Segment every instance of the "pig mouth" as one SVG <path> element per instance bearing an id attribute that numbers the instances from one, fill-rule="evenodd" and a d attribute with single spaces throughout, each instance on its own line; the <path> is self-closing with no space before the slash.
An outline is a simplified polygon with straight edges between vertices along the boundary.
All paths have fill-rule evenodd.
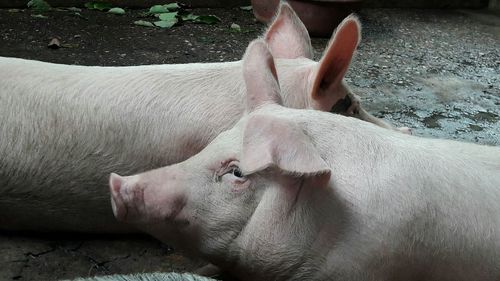
<path id="1" fill-rule="evenodd" d="M 125 221 L 128 213 L 128 210 L 123 200 L 119 194 L 113 194 L 111 197 L 111 204 L 114 216 L 119 221 Z"/>

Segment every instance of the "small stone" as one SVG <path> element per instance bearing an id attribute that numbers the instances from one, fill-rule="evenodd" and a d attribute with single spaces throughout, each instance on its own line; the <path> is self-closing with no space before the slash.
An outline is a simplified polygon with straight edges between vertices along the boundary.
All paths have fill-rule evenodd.
<path id="1" fill-rule="evenodd" d="M 240 32 L 241 30 L 241 29 L 240 25 L 236 24 L 237 23 L 232 23 L 230 27 L 232 30 Z"/>
<path id="2" fill-rule="evenodd" d="M 55 49 L 59 49 L 61 46 L 61 44 L 59 40 L 60 39 L 54 38 L 53 37 L 47 46 L 48 48 Z"/>

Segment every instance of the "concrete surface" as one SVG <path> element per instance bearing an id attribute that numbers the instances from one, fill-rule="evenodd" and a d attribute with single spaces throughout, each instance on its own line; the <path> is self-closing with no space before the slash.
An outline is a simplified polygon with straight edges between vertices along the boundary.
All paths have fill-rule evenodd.
<path id="1" fill-rule="evenodd" d="M 416 135 L 460 140 L 492 145 L 500 145 L 500 17 L 495 14 L 474 11 L 392 10 L 364 10 L 360 16 L 364 26 L 362 42 L 346 79 L 361 97 L 363 103 L 371 112 L 396 124 L 412 127 Z M 150 239 L 134 237 L 75 237 L 71 235 L 38 237 L 4 233 L 0 238 L 0 280 L 53 280 L 98 274 L 181 270 L 191 270 L 198 265 L 181 256 L 168 247 Z M 318 58 L 328 40 L 316 39 L 313 43 Z M 241 55 L 245 49 L 241 47 L 238 51 Z"/>

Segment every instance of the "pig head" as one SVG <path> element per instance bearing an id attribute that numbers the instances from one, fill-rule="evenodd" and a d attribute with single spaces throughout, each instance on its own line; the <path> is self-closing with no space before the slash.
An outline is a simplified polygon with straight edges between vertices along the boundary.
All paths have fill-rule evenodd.
<path id="1" fill-rule="evenodd" d="M 225 268 L 231 267 L 234 274 L 248 273 L 248 266 L 259 268 L 254 275 L 250 274 L 245 279 L 271 277 L 276 280 L 290 277 L 290 268 L 301 267 L 301 259 L 289 259 L 297 252 L 288 250 L 291 244 L 305 250 L 304 245 L 311 245 L 318 237 L 312 238 L 324 226 L 312 220 L 306 229 L 303 224 L 313 214 L 341 224 L 344 211 L 326 212 L 327 207 L 332 201 L 319 199 L 331 196 L 329 189 L 330 169 L 309 138 L 299 127 L 284 121 L 257 114 L 261 109 L 277 107 L 281 100 L 273 58 L 264 40 L 257 40 L 248 47 L 244 60 L 244 72 L 247 83 L 247 114 L 230 130 L 222 133 L 207 147 L 198 154 L 183 162 L 126 178 L 113 173 L 110 178 L 111 200 L 115 216 L 119 220 L 133 224 L 163 241 L 178 246 L 184 250 Z M 261 253 L 262 255 L 245 255 L 248 251 Z M 268 254 L 275 255 L 270 265 Z"/>

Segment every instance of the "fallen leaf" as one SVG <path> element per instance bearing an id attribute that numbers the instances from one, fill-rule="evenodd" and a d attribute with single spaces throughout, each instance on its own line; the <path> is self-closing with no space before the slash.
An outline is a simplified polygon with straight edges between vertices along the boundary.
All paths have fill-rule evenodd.
<path id="1" fill-rule="evenodd" d="M 183 15 L 181 17 L 183 21 L 192 21 L 196 20 L 199 16 L 195 15 L 190 13 L 191 14 Z"/>
<path id="2" fill-rule="evenodd" d="M 101 11 L 108 10 L 112 8 L 112 6 L 110 3 L 104 2 L 87 2 L 86 4 L 85 2 L 85 7 L 92 10 L 97 10 Z"/>
<path id="3" fill-rule="evenodd" d="M 134 21 L 135 26 L 136 25 L 149 27 L 153 27 L 156 26 L 152 23 L 148 21 L 140 20 L 136 21 Z"/>
<path id="4" fill-rule="evenodd" d="M 165 7 L 165 5 L 155 5 L 150 8 L 149 13 L 155 14 L 162 13 L 166 13 L 170 12 L 168 8 Z"/>
<path id="5" fill-rule="evenodd" d="M 43 12 L 47 11 L 51 9 L 51 7 L 46 1 L 42 0 L 30 0 L 27 4 L 28 7 L 34 11 Z"/>
<path id="6" fill-rule="evenodd" d="M 55 49 L 57 49 L 61 47 L 61 43 L 60 43 L 59 39 L 55 38 L 52 38 L 48 45 L 47 44 L 48 48 Z"/>
<path id="7" fill-rule="evenodd" d="M 109 13 L 120 15 L 122 15 L 126 13 L 124 9 L 117 7 L 113 7 L 115 8 L 111 8 L 108 12 Z"/>
<path id="8" fill-rule="evenodd" d="M 164 13 L 158 14 L 159 19 L 163 21 L 171 21 L 176 18 L 177 14 L 177 12 L 171 12 L 169 13 Z"/>
<path id="9" fill-rule="evenodd" d="M 180 6 L 175 2 L 173 3 L 166 4 L 163 6 L 169 10 L 176 10 L 180 8 Z"/>
<path id="10" fill-rule="evenodd" d="M 170 28 L 174 26 L 178 21 L 177 18 L 175 18 L 169 21 L 158 21 L 154 22 L 154 25 L 161 28 Z"/>

